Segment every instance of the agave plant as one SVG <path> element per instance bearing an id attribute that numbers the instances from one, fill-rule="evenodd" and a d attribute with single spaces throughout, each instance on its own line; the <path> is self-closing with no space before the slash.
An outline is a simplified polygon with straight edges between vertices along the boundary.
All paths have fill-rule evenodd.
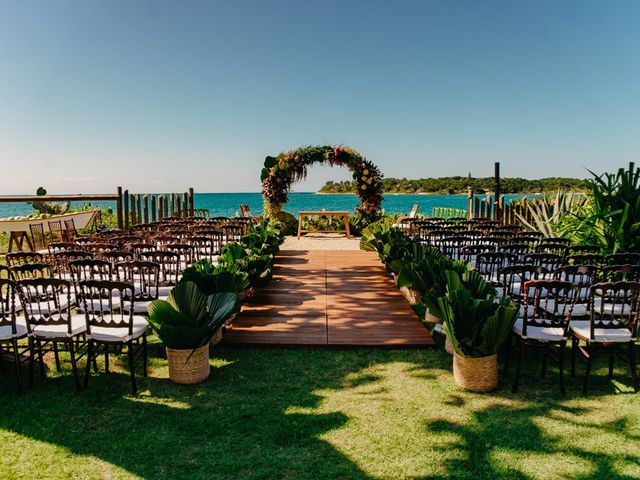
<path id="1" fill-rule="evenodd" d="M 446 296 L 437 299 L 444 318 L 445 329 L 454 349 L 460 356 L 477 358 L 489 356 L 497 353 L 508 336 L 514 324 L 518 314 L 518 308 L 510 299 L 504 298 L 497 304 L 492 296 L 484 298 L 475 298 L 473 292 L 464 285 L 462 280 L 456 272 L 448 271 L 444 273 L 447 280 L 447 291 Z"/>
<path id="2" fill-rule="evenodd" d="M 547 237 L 554 237 L 563 236 L 566 232 L 563 227 L 565 218 L 571 215 L 575 210 L 581 208 L 587 201 L 586 197 L 577 195 L 573 192 L 564 192 L 559 189 L 554 198 L 544 197 L 532 200 L 527 203 L 528 211 L 532 218 L 531 222 L 524 216 L 516 212 L 517 219 L 528 229 L 541 232 Z"/>
<path id="3" fill-rule="evenodd" d="M 187 350 L 199 348 L 207 343 L 228 318 L 239 310 L 239 299 L 236 293 L 226 292 L 209 295 L 202 292 L 194 282 L 183 282 L 174 287 L 170 293 L 167 300 L 155 300 L 149 306 L 149 322 L 165 346 L 172 349 L 182 349 Z"/>

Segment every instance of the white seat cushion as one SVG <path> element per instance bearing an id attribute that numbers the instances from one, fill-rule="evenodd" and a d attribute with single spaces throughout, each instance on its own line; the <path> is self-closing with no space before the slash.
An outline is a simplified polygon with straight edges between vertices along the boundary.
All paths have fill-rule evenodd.
<path id="1" fill-rule="evenodd" d="M 84 314 L 79 314 L 71 316 L 71 333 L 68 333 L 68 324 L 42 325 L 34 325 L 32 330 L 34 335 L 37 337 L 49 339 L 54 338 L 67 338 L 78 335 L 86 331 L 86 319 Z"/>
<path id="2" fill-rule="evenodd" d="M 576 320 L 570 322 L 570 327 L 576 336 L 596 342 L 609 343 L 624 343 L 632 341 L 632 335 L 630 330 L 626 328 L 594 328 L 594 339 L 590 338 L 590 320 Z"/>
<path id="3" fill-rule="evenodd" d="M 140 313 L 141 314 L 145 314 L 145 316 L 148 312 L 148 307 L 153 300 L 149 301 L 138 301 L 134 302 L 133 310 L 134 314 Z M 127 303 L 124 308 L 124 311 L 128 313 L 129 311 L 129 303 Z"/>
<path id="4" fill-rule="evenodd" d="M 12 328 L 10 325 L 0 326 L 0 340 L 10 340 L 14 338 L 22 338 L 28 334 L 28 330 L 25 319 L 22 317 L 17 317 L 16 320 L 16 332 L 14 335 L 12 332 Z"/>
<path id="5" fill-rule="evenodd" d="M 113 327 L 97 326 L 91 327 L 91 333 L 87 336 L 91 339 L 99 342 L 118 343 L 120 342 L 125 343 L 131 340 L 141 337 L 146 331 L 148 327 L 148 323 L 144 317 L 140 316 L 134 316 L 132 333 L 130 336 L 128 327 Z"/>
<path id="6" fill-rule="evenodd" d="M 561 342 L 565 337 L 563 328 L 557 327 L 541 327 L 528 325 L 526 336 L 522 334 L 524 322 L 522 316 L 516 320 L 513 328 L 513 332 L 524 338 L 531 339 L 543 342 Z"/>
<path id="7" fill-rule="evenodd" d="M 589 315 L 588 305 L 584 303 L 576 303 L 573 307 L 571 314 L 572 317 L 584 317 Z M 546 303 L 546 312 L 554 314 L 555 305 L 555 300 L 549 299 Z M 564 312 L 568 314 L 569 307 L 562 304 L 558 305 L 557 313 Z M 540 305 L 545 305 L 542 301 Z"/>

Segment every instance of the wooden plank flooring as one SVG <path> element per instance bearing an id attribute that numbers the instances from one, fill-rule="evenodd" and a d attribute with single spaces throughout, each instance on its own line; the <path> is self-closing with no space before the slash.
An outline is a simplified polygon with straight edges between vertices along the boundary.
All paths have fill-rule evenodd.
<path id="1" fill-rule="evenodd" d="M 375 254 L 361 251 L 310 251 L 290 250 L 280 252 L 276 260 L 273 279 L 267 287 L 258 291 L 243 308 L 224 336 L 224 342 L 229 344 L 268 345 L 315 345 L 401 347 L 416 347 L 433 346 L 433 341 L 429 332 L 420 321 L 388 275 Z"/>

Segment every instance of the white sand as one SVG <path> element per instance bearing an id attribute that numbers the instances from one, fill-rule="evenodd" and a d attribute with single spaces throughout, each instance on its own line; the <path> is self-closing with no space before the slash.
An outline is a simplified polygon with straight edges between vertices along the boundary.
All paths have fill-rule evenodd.
<path id="1" fill-rule="evenodd" d="M 284 242 L 281 246 L 281 250 L 359 250 L 359 245 L 360 237 L 352 237 L 348 240 L 344 234 L 336 233 L 308 233 L 303 235 L 299 240 L 294 236 L 287 236 Z"/>

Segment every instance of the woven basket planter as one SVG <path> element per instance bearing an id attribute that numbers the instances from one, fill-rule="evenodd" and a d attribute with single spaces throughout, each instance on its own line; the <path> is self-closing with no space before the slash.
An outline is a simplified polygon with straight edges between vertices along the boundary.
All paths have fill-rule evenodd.
<path id="1" fill-rule="evenodd" d="M 444 331 L 445 337 L 445 351 L 450 354 L 453 355 L 454 353 L 454 349 L 452 344 L 450 340 L 446 331 Z"/>
<path id="2" fill-rule="evenodd" d="M 192 349 L 174 349 L 166 348 L 167 357 L 169 368 L 169 377 L 172 382 L 179 384 L 195 384 L 200 383 L 207 379 L 210 373 L 209 358 L 209 342 L 203 346 L 198 348 L 192 353 Z"/>
<path id="3" fill-rule="evenodd" d="M 212 348 L 213 347 L 219 343 L 220 343 L 223 337 L 223 329 L 219 328 L 211 339 L 210 338 L 209 344 Z"/>
<path id="4" fill-rule="evenodd" d="M 476 392 L 489 392 L 497 389 L 498 381 L 497 354 L 485 357 L 473 358 L 463 357 L 454 352 L 453 357 L 453 373 L 456 384 L 468 390 Z"/>

